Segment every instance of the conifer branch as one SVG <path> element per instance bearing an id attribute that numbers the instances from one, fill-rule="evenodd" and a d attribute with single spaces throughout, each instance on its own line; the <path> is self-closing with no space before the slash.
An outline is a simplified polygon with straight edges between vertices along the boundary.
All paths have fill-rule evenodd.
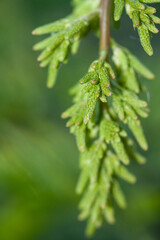
<path id="1" fill-rule="evenodd" d="M 135 183 L 136 177 L 128 171 L 127 166 L 132 160 L 140 164 L 145 163 L 145 158 L 138 153 L 136 149 L 136 141 L 143 150 L 147 150 L 148 146 L 139 118 L 146 118 L 149 113 L 148 105 L 146 101 L 140 99 L 139 93 L 146 90 L 139 80 L 139 75 L 149 80 L 154 78 L 153 73 L 146 67 L 127 49 L 118 44 L 115 40 L 111 39 L 110 32 L 110 14 L 111 0 L 73 0 L 73 13 L 68 17 L 47 25 L 40 27 L 33 31 L 33 34 L 39 35 L 44 34 L 50 34 L 52 35 L 34 46 L 34 50 L 43 50 L 38 59 L 43 67 L 49 65 L 48 83 L 48 87 L 52 87 L 55 83 L 57 74 L 60 64 L 68 61 L 70 54 L 75 54 L 78 50 L 81 39 L 85 37 L 92 31 L 96 33 L 100 39 L 100 43 L 99 58 L 93 61 L 89 67 L 88 71 L 72 89 L 70 92 L 73 97 L 73 105 L 66 110 L 62 115 L 64 119 L 69 118 L 66 126 L 70 128 L 70 132 L 75 135 L 78 148 L 80 152 L 80 175 L 77 186 L 76 191 L 81 197 L 79 207 L 80 211 L 79 220 L 88 219 L 87 229 L 86 231 L 87 235 L 92 235 L 97 228 L 101 226 L 104 220 L 108 221 L 111 225 L 115 221 L 113 204 L 114 200 L 121 208 L 126 208 L 126 201 L 121 188 L 119 178 L 131 183 Z M 160 24 L 160 19 L 154 15 L 156 9 L 145 4 L 150 3 L 160 2 L 160 0 L 114 0 L 114 21 L 120 21 L 124 7 L 129 17 L 133 22 L 133 26 L 138 32 L 144 50 L 151 56 L 153 52 L 150 42 L 151 33 L 157 33 L 158 31 L 154 24 Z M 128 131 L 132 132 L 134 140 L 128 136 Z M 109 48 L 111 53 L 111 58 L 109 58 Z M 128 127 L 124 129 L 124 124 Z"/>

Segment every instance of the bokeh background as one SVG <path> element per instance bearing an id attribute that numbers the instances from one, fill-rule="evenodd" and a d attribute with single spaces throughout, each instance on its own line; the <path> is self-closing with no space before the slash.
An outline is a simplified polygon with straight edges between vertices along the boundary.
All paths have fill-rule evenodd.
<path id="1" fill-rule="evenodd" d="M 31 35 L 31 31 L 36 27 L 63 17 L 71 12 L 70 1 L 62 0 L 0 0 L 0 240 L 7 240 L 85 240 L 84 232 L 85 224 L 77 220 L 78 211 L 77 207 L 79 199 L 74 190 L 78 176 L 78 153 L 74 138 L 65 127 L 65 122 L 60 119 L 60 114 L 70 105 L 71 101 L 67 91 L 86 71 L 91 61 L 97 58 L 98 46 L 98 40 L 92 34 L 83 40 L 78 54 L 70 59 L 69 64 L 61 67 L 55 88 L 49 91 L 46 87 L 46 79 L 47 71 L 39 68 L 37 61 L 36 63 L 37 53 L 32 52 L 32 45 L 40 39 Z M 133 30 L 130 20 L 124 15 L 120 30 L 113 31 L 113 35 L 117 41 L 126 46 L 136 54 L 157 75 L 154 81 L 145 81 L 150 93 L 149 104 L 151 111 L 149 118 L 144 121 L 144 127 L 149 143 L 149 151 L 145 154 L 148 160 L 144 166 L 133 165 L 131 169 L 137 176 L 138 181 L 134 186 L 124 183 L 123 188 L 126 193 L 129 207 L 124 211 L 116 209 L 116 224 L 112 226 L 106 224 L 96 233 L 92 240 L 156 240 L 160 239 L 160 178 L 159 174 L 160 164 L 160 33 L 153 38 L 154 56 L 149 58 L 141 48 L 137 33 Z M 160 4 L 156 4 L 157 9 L 160 17 Z"/>

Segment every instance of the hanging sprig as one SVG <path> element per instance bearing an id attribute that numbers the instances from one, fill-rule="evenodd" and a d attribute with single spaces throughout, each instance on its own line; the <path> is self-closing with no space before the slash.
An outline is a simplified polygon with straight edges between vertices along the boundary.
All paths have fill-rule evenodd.
<path id="1" fill-rule="evenodd" d="M 76 135 L 77 143 L 79 149 L 82 153 L 80 163 L 81 172 L 77 188 L 77 193 L 81 194 L 84 192 L 79 206 L 81 213 L 80 211 L 79 219 L 83 220 L 89 218 L 87 229 L 87 234 L 90 235 L 102 224 L 105 218 L 110 224 L 115 221 L 114 217 L 113 202 L 114 198 L 120 207 L 124 208 L 126 205 L 126 201 L 118 182 L 118 176 L 129 182 L 134 183 L 136 179 L 122 164 L 129 165 L 129 156 L 126 149 L 128 145 L 123 140 L 127 135 L 126 133 L 112 117 L 107 109 L 102 116 L 97 114 L 96 110 L 87 124 L 84 124 L 85 118 L 85 111 L 82 107 L 88 108 L 88 107 L 85 101 L 87 98 L 87 91 L 84 95 L 83 87 L 80 85 L 72 90 L 76 96 L 74 99 L 74 105 L 62 114 L 62 118 L 71 117 L 69 121 L 76 116 L 81 116 L 81 120 L 77 125 L 77 121 L 72 121 L 71 132 Z M 114 154 L 112 149 L 116 152 Z M 96 101 L 100 101 L 100 99 Z M 78 106 L 79 101 L 79 108 Z"/>
<path id="2" fill-rule="evenodd" d="M 126 124 L 141 147 L 146 151 L 148 146 L 138 116 L 143 117 L 148 117 L 148 112 L 147 103 L 138 97 L 136 89 L 133 87 L 135 83 L 131 86 L 125 82 L 130 80 L 129 76 L 126 80 L 126 75 L 127 69 L 131 69 L 150 79 L 154 77 L 152 73 L 133 55 L 126 49 L 120 46 L 112 40 L 113 62 L 116 74 L 114 72 L 110 64 L 105 61 L 97 60 L 92 63 L 87 74 L 80 79 L 80 83 L 73 88 L 72 93 L 74 93 L 74 105 L 63 113 L 61 117 L 66 118 L 71 117 L 66 126 L 71 127 L 71 131 L 76 137 L 78 147 L 81 153 L 81 157 L 80 164 L 81 172 L 77 188 L 77 193 L 82 194 L 82 198 L 80 204 L 80 214 L 79 218 L 83 220 L 88 218 L 87 234 L 92 235 L 94 230 L 102 224 L 105 218 L 110 223 L 115 222 L 113 204 L 114 199 L 120 207 L 124 208 L 126 205 L 126 201 L 119 184 L 118 179 L 120 177 L 133 184 L 137 179 L 123 166 L 129 164 L 131 159 L 139 163 L 144 163 L 145 159 L 140 154 L 135 151 L 134 142 L 128 139 L 126 130 L 122 128 L 120 121 Z M 102 105 L 101 112 L 99 112 L 99 105 Z M 136 81 L 138 82 L 136 74 L 134 72 Z M 138 88 L 138 94 L 142 89 Z"/>
<path id="3" fill-rule="evenodd" d="M 159 18 L 153 14 L 156 13 L 156 9 L 152 7 L 146 5 L 145 3 L 155 3 L 160 2 L 159 0 L 133 0 L 114 0 L 114 6 L 115 4 L 114 11 L 114 20 L 116 21 L 120 20 L 124 7 L 125 5 L 126 11 L 126 12 L 132 21 L 134 26 L 132 27 L 137 28 L 141 43 L 142 47 L 143 47 L 147 54 L 151 56 L 153 54 L 153 50 L 150 42 L 151 40 L 152 33 L 157 33 L 160 31 L 156 28 L 155 24 L 160 24 L 160 18 Z"/>

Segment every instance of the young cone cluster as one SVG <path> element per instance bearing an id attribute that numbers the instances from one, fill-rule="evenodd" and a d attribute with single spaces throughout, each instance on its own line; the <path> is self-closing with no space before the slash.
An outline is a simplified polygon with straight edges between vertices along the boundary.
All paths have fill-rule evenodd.
<path id="1" fill-rule="evenodd" d="M 152 55 L 153 54 L 153 50 L 150 42 L 152 35 L 152 33 L 157 33 L 160 31 L 156 28 L 155 24 L 160 24 L 160 18 L 159 18 L 153 14 L 156 13 L 156 9 L 145 4 L 148 3 L 155 3 L 160 2 L 160 0 L 114 0 L 115 7 L 114 10 L 114 20 L 116 21 L 120 20 L 123 10 L 124 6 L 126 10 L 126 12 L 132 21 L 133 23 L 133 27 L 138 29 L 138 33 L 140 38 L 141 44 L 148 55 Z"/>
<path id="2" fill-rule="evenodd" d="M 99 32 L 99 23 L 103 16 L 105 21 L 101 26 L 108 27 L 109 19 L 105 15 L 108 11 L 103 15 L 99 8 L 100 0 L 83 0 L 74 0 L 73 3 L 74 8 L 73 12 L 69 17 L 44 26 L 40 27 L 32 32 L 37 35 L 50 33 L 52 35 L 34 46 L 34 50 L 43 50 L 38 59 L 41 63 L 41 67 L 49 65 L 48 88 L 54 85 L 59 65 L 66 62 L 70 53 L 76 53 L 80 42 L 81 38 L 85 36 L 92 30 L 98 33 L 104 30 L 104 38 L 101 45 L 107 49 L 101 49 L 100 53 L 100 57 L 91 64 L 88 71 L 70 91 L 70 93 L 73 97 L 73 105 L 66 110 L 62 115 L 64 119 L 69 118 L 66 125 L 75 136 L 80 154 L 80 175 L 76 190 L 78 194 L 81 194 L 81 200 L 79 206 L 80 211 L 79 220 L 88 219 L 87 230 L 87 235 L 92 235 L 97 228 L 106 220 L 110 223 L 114 223 L 114 201 L 122 208 L 126 208 L 126 201 L 120 185 L 120 178 L 130 183 L 135 183 L 136 178 L 127 168 L 131 160 L 141 164 L 145 163 L 145 158 L 138 153 L 136 147 L 136 141 L 143 150 L 147 150 L 148 146 L 139 117 L 146 118 L 149 112 L 146 101 L 140 99 L 139 94 L 145 90 L 138 78 L 141 76 L 148 79 L 153 79 L 154 75 L 127 49 L 119 45 L 112 38 L 109 42 L 106 37 L 107 31 L 101 27 Z M 124 6 L 127 13 L 132 20 L 134 25 L 138 30 L 142 45 L 147 53 L 151 56 L 152 50 L 150 43 L 151 32 L 159 32 L 153 23 L 160 23 L 160 19 L 153 15 L 156 9 L 146 5 L 146 3 L 154 3 L 160 1 L 152 0 L 114 0 L 114 18 L 116 22 L 120 19 Z M 105 6 L 109 7 L 109 2 L 102 0 L 101 3 L 107 3 Z M 110 46 L 111 56 L 108 56 L 107 51 Z"/>

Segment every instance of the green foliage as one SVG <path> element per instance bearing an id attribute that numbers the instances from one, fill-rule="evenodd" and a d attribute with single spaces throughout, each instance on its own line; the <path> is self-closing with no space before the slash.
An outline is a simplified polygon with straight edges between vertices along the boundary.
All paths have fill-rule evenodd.
<path id="1" fill-rule="evenodd" d="M 156 28 L 155 24 L 160 24 L 160 18 L 156 17 L 154 14 L 156 11 L 156 9 L 152 7 L 146 5 L 145 3 L 155 3 L 160 2 L 159 0 L 114 0 L 115 5 L 114 12 L 114 20 L 116 21 L 120 20 L 124 6 L 125 6 L 126 12 L 132 21 L 133 23 L 133 27 L 138 29 L 138 33 L 140 38 L 141 44 L 144 49 L 148 55 L 152 55 L 154 53 L 153 52 L 150 41 L 151 39 L 152 33 L 157 33 L 160 31 Z"/>
<path id="2" fill-rule="evenodd" d="M 50 88 L 54 86 L 57 74 L 59 68 L 61 63 L 65 63 L 68 61 L 68 57 L 71 53 L 75 55 L 78 50 L 80 41 L 90 30 L 94 24 L 95 19 L 97 19 L 98 15 L 98 10 L 91 13 L 82 17 L 76 18 L 74 14 L 70 16 L 66 19 L 59 20 L 53 23 L 45 25 L 34 30 L 32 34 L 36 35 L 51 34 L 51 36 L 35 45 L 33 50 L 42 50 L 42 52 L 39 56 L 37 60 L 41 62 L 40 66 L 43 67 L 49 65 L 49 69 L 47 85 Z"/>
<path id="3" fill-rule="evenodd" d="M 129 84 L 127 86 L 127 81 L 130 81 L 130 76 L 126 75 L 128 68 L 133 71 L 135 80 L 138 87 L 138 93 L 142 88 L 134 71 L 140 72 L 141 66 L 145 68 L 134 55 L 124 48 L 112 41 L 113 60 L 116 76 L 116 80 L 112 80 L 113 76 L 109 74 L 109 69 L 112 69 L 108 63 L 101 60 L 94 61 L 89 68 L 89 72 L 81 79 L 79 84 L 74 88 L 74 105 L 63 113 L 62 116 L 64 118 L 71 117 L 66 126 L 71 126 L 71 132 L 76 135 L 77 144 L 81 152 L 81 159 L 80 163 L 81 173 L 77 188 L 77 193 L 82 194 L 84 192 L 80 205 L 80 220 L 89 218 L 87 229 L 87 234 L 92 234 L 96 228 L 100 226 L 105 217 L 110 223 L 114 222 L 113 199 L 117 202 L 120 207 L 124 208 L 126 204 L 117 179 L 120 177 L 129 182 L 134 183 L 136 179 L 123 165 L 129 165 L 129 159 L 138 160 L 139 164 L 146 161 L 135 151 L 134 146 L 130 146 L 130 142 L 125 131 L 120 123 L 121 120 L 132 132 L 140 146 L 145 150 L 147 149 L 147 144 L 138 116 L 147 117 L 148 114 L 147 103 L 139 98 L 136 93 L 136 88 Z M 148 79 L 153 78 L 153 74 L 146 68 Z M 100 100 L 103 94 L 105 101 Z M 99 106 L 102 106 L 99 111 Z M 108 206 L 110 210 L 108 211 Z"/>
<path id="4" fill-rule="evenodd" d="M 147 118 L 148 114 L 147 102 L 140 99 L 140 93 L 144 91 L 144 88 L 139 80 L 139 75 L 148 79 L 153 79 L 154 75 L 127 49 L 119 45 L 114 40 L 110 40 L 111 56 L 109 60 L 102 56 L 102 55 L 90 65 L 88 71 L 72 89 L 70 93 L 73 97 L 73 105 L 66 110 L 62 115 L 63 119 L 70 118 L 65 126 L 70 127 L 70 132 L 76 136 L 77 145 L 80 152 L 80 167 L 81 171 L 76 191 L 82 196 L 79 206 L 80 211 L 79 220 L 88 219 L 87 235 L 92 235 L 96 228 L 100 227 L 105 219 L 110 223 L 114 223 L 114 201 L 122 208 L 126 208 L 126 201 L 119 183 L 119 177 L 130 183 L 135 183 L 136 179 L 134 175 L 124 166 L 130 164 L 130 160 L 143 164 L 146 160 L 136 151 L 136 142 L 143 150 L 147 150 L 148 146 L 139 117 Z M 73 3 L 74 9 L 73 14 L 66 18 L 44 26 L 40 27 L 33 31 L 33 34 L 39 35 L 48 33 L 52 35 L 34 46 L 34 50 L 43 50 L 38 59 L 41 63 L 41 67 L 49 64 L 48 87 L 52 87 L 54 85 L 58 69 L 61 63 L 66 63 L 70 54 L 77 52 L 80 40 L 93 29 L 97 34 L 99 19 L 99 11 L 98 6 L 99 1 L 95 1 L 93 5 L 91 0 L 85 1 L 74 0 Z M 114 14 L 114 18 L 117 22 L 121 17 L 124 6 L 128 15 L 132 19 L 134 27 L 138 28 L 138 31 L 142 46 L 149 55 L 152 55 L 152 48 L 150 44 L 150 32 L 156 33 L 157 30 L 153 23 L 159 23 L 159 18 L 153 15 L 155 8 L 149 7 L 143 3 L 152 3 L 156 1 L 150 1 L 114 0 L 115 9 Z M 128 130 L 136 140 L 135 141 L 128 137 Z"/>

